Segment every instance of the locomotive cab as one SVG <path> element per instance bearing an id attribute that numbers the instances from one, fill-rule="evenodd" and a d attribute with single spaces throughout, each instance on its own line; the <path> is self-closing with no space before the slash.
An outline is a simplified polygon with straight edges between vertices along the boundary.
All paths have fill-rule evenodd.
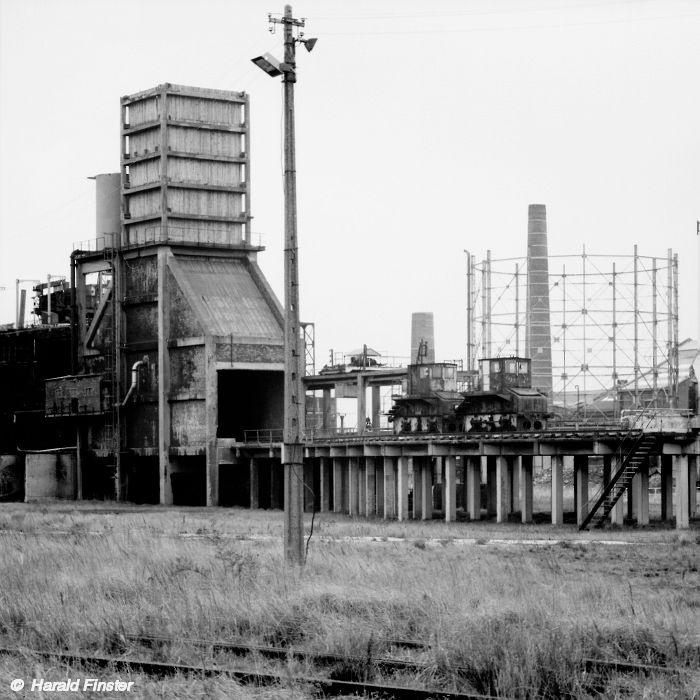
<path id="1" fill-rule="evenodd" d="M 546 421 L 549 416 L 547 398 L 544 394 L 531 387 L 531 362 L 530 358 L 514 357 L 481 359 L 478 364 L 479 372 L 475 390 L 463 393 L 464 399 L 457 409 L 457 415 L 462 419 L 462 428 L 467 432 L 487 432 L 540 430 L 546 427 Z"/>
<path id="2" fill-rule="evenodd" d="M 443 433 L 456 432 L 460 426 L 455 411 L 463 396 L 457 391 L 457 365 L 453 363 L 424 363 L 408 365 L 405 396 L 396 397 L 389 418 L 394 425 L 394 432 Z"/>

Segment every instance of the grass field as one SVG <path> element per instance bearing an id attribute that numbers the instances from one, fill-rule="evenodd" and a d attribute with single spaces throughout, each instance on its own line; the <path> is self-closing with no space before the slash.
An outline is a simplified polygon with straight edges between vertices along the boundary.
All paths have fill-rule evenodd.
<path id="1" fill-rule="evenodd" d="M 400 655 L 429 664 L 423 672 L 399 678 L 403 684 L 521 698 L 594 697 L 692 698 L 700 687 L 698 671 L 613 678 L 605 687 L 591 683 L 582 660 L 589 657 L 623 660 L 698 669 L 700 641 L 700 558 L 694 530 L 681 533 L 663 528 L 595 531 L 579 535 L 573 527 L 498 525 L 494 523 L 384 522 L 317 513 L 305 568 L 287 569 L 281 558 L 282 515 L 278 512 L 231 509 L 166 508 L 63 503 L 50 505 L 4 504 L 0 516 L 0 647 L 147 657 L 198 665 L 229 662 L 189 643 L 193 639 L 231 640 L 358 656 L 397 654 L 387 639 L 412 639 L 430 642 L 424 650 L 400 650 Z M 228 679 L 177 678 L 164 681 L 101 671 L 100 678 L 135 681 L 133 693 L 96 693 L 93 697 L 235 698 L 313 697 L 312 692 L 290 680 L 300 669 L 292 668 L 287 682 L 265 689 L 241 688 Z M 22 656 L 0 656 L 0 697 L 42 697 L 38 692 L 9 692 L 10 680 L 84 678 L 86 671 L 55 665 L 26 653 Z M 127 634 L 171 635 L 179 640 L 166 649 L 137 649 Z M 45 697 L 91 697 L 90 693 L 66 692 Z M 270 662 L 252 659 L 255 669 L 267 668 Z M 469 673 L 454 673 L 455 666 L 467 668 Z"/>

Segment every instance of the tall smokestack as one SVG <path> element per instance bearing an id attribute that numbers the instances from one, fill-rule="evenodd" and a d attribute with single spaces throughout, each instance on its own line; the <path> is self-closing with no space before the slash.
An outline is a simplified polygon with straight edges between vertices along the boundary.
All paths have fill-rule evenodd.
<path id="1" fill-rule="evenodd" d="M 547 235 L 545 205 L 531 203 L 528 210 L 527 284 L 526 337 L 526 355 L 532 359 L 532 386 L 547 394 L 550 398 L 551 405 L 553 381 L 552 376 L 552 351 L 551 342 Z"/>
<path id="2" fill-rule="evenodd" d="M 434 329 L 433 312 L 414 312 L 412 315 L 411 338 L 411 363 L 435 363 Z"/>

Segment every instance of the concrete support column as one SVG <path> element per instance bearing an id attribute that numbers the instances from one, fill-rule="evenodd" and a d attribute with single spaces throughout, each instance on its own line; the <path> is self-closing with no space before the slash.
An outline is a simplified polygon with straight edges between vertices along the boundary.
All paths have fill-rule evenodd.
<path id="1" fill-rule="evenodd" d="M 218 447 L 216 438 L 218 423 L 218 377 L 216 369 L 216 343 L 212 337 L 207 336 L 205 340 L 205 388 L 206 406 L 205 410 L 206 422 L 206 433 L 207 437 L 205 450 L 206 458 L 206 506 L 219 506 L 219 474 Z"/>
<path id="2" fill-rule="evenodd" d="M 417 520 L 422 519 L 423 509 L 422 480 L 423 462 L 424 462 L 423 458 L 417 457 L 412 459 L 412 478 L 413 486 L 412 517 Z"/>
<path id="3" fill-rule="evenodd" d="M 689 467 L 687 455 L 674 455 L 675 489 L 675 497 L 676 529 L 688 529 L 690 524 L 689 511 Z"/>
<path id="4" fill-rule="evenodd" d="M 332 458 L 333 470 L 333 497 L 334 513 L 342 513 L 346 512 L 345 505 L 345 494 L 347 490 L 344 486 L 343 463 L 341 458 Z"/>
<path id="5" fill-rule="evenodd" d="M 365 430 L 366 426 L 366 380 L 362 372 L 357 372 L 357 430 L 358 434 L 362 434 Z"/>
<path id="6" fill-rule="evenodd" d="M 255 458 L 250 458 L 249 468 L 250 500 L 250 509 L 259 509 L 259 467 Z"/>
<path id="7" fill-rule="evenodd" d="M 696 516 L 697 512 L 697 457 L 694 455 L 688 455 L 689 483 L 689 517 L 692 518 Z"/>
<path id="8" fill-rule="evenodd" d="M 553 455 L 551 459 L 551 521 L 553 525 L 563 525 L 563 465 L 564 461 L 562 455 Z"/>
<path id="9" fill-rule="evenodd" d="M 510 493 L 512 482 L 511 471 L 512 473 L 512 463 L 505 457 L 499 455 L 496 459 L 496 517 L 498 523 L 507 522 L 508 516 L 510 509 L 511 494 Z"/>
<path id="10" fill-rule="evenodd" d="M 395 474 L 396 468 L 396 458 L 390 457 L 384 457 L 384 478 L 383 482 L 384 502 L 384 519 L 394 519 L 396 516 L 396 478 Z"/>
<path id="11" fill-rule="evenodd" d="M 376 513 L 378 517 L 384 517 L 384 462 L 383 458 L 376 458 L 375 463 L 375 478 L 376 500 Z"/>
<path id="12" fill-rule="evenodd" d="M 487 516 L 492 516 L 497 514 L 498 489 L 497 488 L 497 459 L 494 455 L 482 458 L 486 460 L 486 504 Z"/>
<path id="13" fill-rule="evenodd" d="M 638 525 L 649 525 L 649 463 L 647 458 L 641 466 L 638 472 L 633 479 L 632 488 L 634 494 L 633 498 L 635 503 L 636 519 Z"/>
<path id="14" fill-rule="evenodd" d="M 372 386 L 371 391 L 371 419 L 373 430 L 379 430 L 381 426 L 380 425 L 381 403 L 380 386 Z"/>
<path id="15" fill-rule="evenodd" d="M 456 522 L 456 457 L 451 455 L 444 458 L 445 479 L 444 482 L 444 493 L 443 498 L 444 502 L 445 522 Z"/>
<path id="16" fill-rule="evenodd" d="M 444 511 L 444 496 L 443 463 L 443 457 L 435 457 L 434 460 L 433 482 L 437 487 L 434 492 L 434 507 L 438 510 Z"/>
<path id="17" fill-rule="evenodd" d="M 576 490 L 576 495 L 575 506 L 577 525 L 580 526 L 587 514 L 588 504 L 588 455 L 576 455 L 574 458 L 574 474 Z"/>
<path id="18" fill-rule="evenodd" d="M 432 470 L 429 458 L 422 461 L 420 473 L 422 502 L 422 520 L 431 520 L 433 515 L 432 477 Z"/>
<path id="19" fill-rule="evenodd" d="M 367 517 L 367 502 L 366 479 L 366 467 L 364 463 L 364 459 L 358 460 L 359 466 L 358 478 L 359 486 L 359 515 Z"/>
<path id="20" fill-rule="evenodd" d="M 661 516 L 662 520 L 667 521 L 673 519 L 673 461 L 671 455 L 661 455 Z"/>
<path id="21" fill-rule="evenodd" d="M 355 457 L 350 457 L 348 460 L 348 511 L 351 516 L 359 516 L 359 458 Z"/>
<path id="22" fill-rule="evenodd" d="M 371 457 L 367 457 L 365 460 L 365 494 L 366 502 L 365 515 L 368 517 L 373 517 L 377 514 L 376 499 L 376 469 L 375 458 Z"/>
<path id="23" fill-rule="evenodd" d="M 158 377 L 158 441 L 159 463 L 159 501 L 161 505 L 173 505 L 173 498 L 171 476 L 172 467 L 169 454 L 171 439 L 171 408 L 168 399 L 171 389 L 170 366 L 170 354 L 166 339 L 170 337 L 170 305 L 167 301 L 171 298 L 168 280 L 168 249 L 164 247 L 159 247 L 157 257 L 157 270 L 158 274 L 157 283 L 158 301 L 157 305 L 158 345 L 157 353 L 158 363 L 157 367 Z M 79 275 L 82 284 L 82 275 Z"/>
<path id="24" fill-rule="evenodd" d="M 315 501 L 314 482 L 314 473 L 313 464 L 310 459 L 304 460 L 303 471 L 303 494 L 304 512 L 314 512 Z"/>
<path id="25" fill-rule="evenodd" d="M 521 519 L 523 523 L 528 523 L 532 522 L 533 516 L 533 455 L 522 455 L 520 461 L 519 499 L 520 503 Z"/>
<path id="26" fill-rule="evenodd" d="M 396 482 L 397 488 L 397 516 L 398 520 L 402 521 L 409 518 L 408 505 L 408 457 L 400 456 L 397 462 L 397 478 Z"/>
<path id="27" fill-rule="evenodd" d="M 325 457 L 320 457 L 319 462 L 320 498 L 320 508 L 321 512 L 327 512 L 331 510 L 332 484 L 332 470 L 329 458 Z"/>
<path id="28" fill-rule="evenodd" d="M 480 457 L 464 457 L 465 469 L 465 485 L 467 497 L 467 510 L 470 520 L 479 520 L 481 516 L 481 478 Z"/>

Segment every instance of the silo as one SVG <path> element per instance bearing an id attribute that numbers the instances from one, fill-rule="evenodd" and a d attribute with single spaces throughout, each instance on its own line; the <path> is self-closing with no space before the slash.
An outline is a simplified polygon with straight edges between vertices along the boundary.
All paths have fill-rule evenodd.
<path id="1" fill-rule="evenodd" d="M 121 177 L 120 173 L 109 173 L 95 175 L 96 191 L 96 250 L 104 250 L 105 244 L 109 247 L 117 246 L 121 229 L 120 210 L 121 203 L 120 186 Z"/>
<path id="2" fill-rule="evenodd" d="M 434 322 L 433 312 L 414 312 L 412 315 L 411 338 L 411 352 L 410 363 L 435 363 Z"/>

